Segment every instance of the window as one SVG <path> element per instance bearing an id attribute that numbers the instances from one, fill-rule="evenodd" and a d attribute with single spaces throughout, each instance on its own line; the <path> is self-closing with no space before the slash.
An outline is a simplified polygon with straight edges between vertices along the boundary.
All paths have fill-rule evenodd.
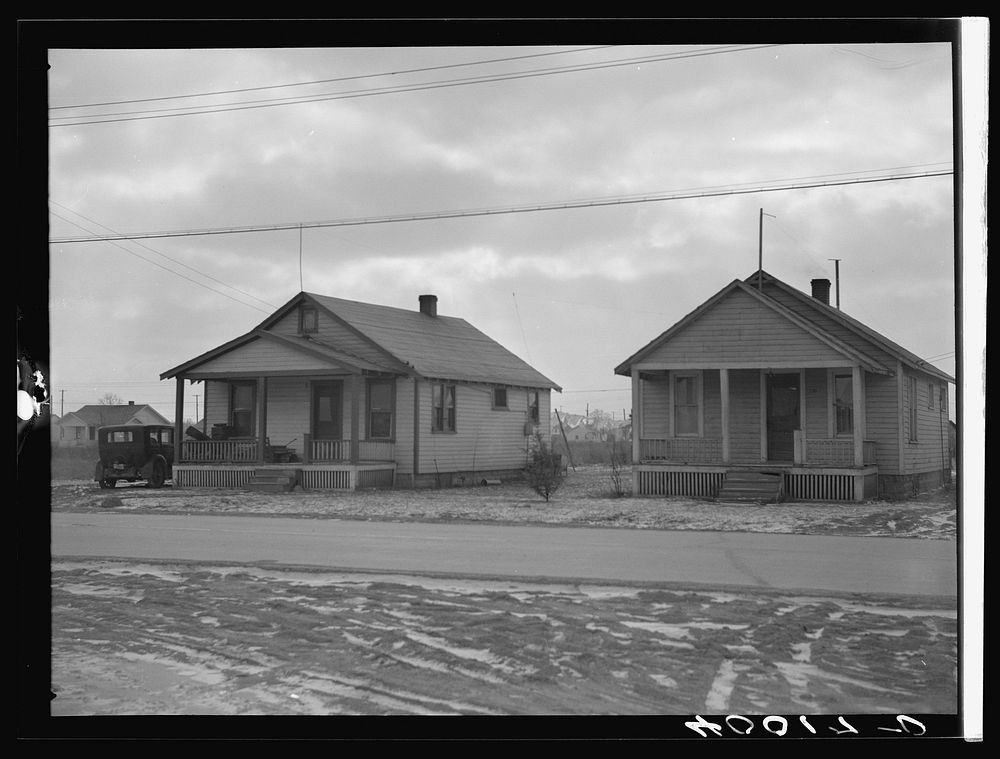
<path id="1" fill-rule="evenodd" d="M 129 430 L 125 431 L 122 430 L 118 431 L 114 431 L 108 434 L 108 442 L 115 443 L 129 443 L 133 442 L 133 431 Z"/>
<path id="2" fill-rule="evenodd" d="M 939 390 L 939 410 L 941 413 L 945 413 L 947 409 L 947 395 L 945 386 L 941 386 Z"/>
<path id="3" fill-rule="evenodd" d="M 300 309 L 300 333 L 305 334 L 309 334 L 318 332 L 318 316 L 317 309 L 313 307 L 307 307 L 305 306 Z"/>
<path id="4" fill-rule="evenodd" d="M 909 396 L 908 401 L 909 439 L 910 442 L 917 442 L 918 411 L 918 388 L 916 377 L 911 377 L 908 384 Z"/>
<path id="5" fill-rule="evenodd" d="M 369 439 L 393 439 L 393 408 L 394 382 L 390 380 L 372 380 L 368 382 L 367 405 L 368 429 L 367 435 Z"/>
<path id="6" fill-rule="evenodd" d="M 507 400 L 507 388 L 503 387 L 494 387 L 492 394 L 492 404 L 494 409 L 508 409 Z"/>
<path id="7" fill-rule="evenodd" d="M 432 386 L 432 432 L 456 432 L 456 385 L 438 383 Z"/>
<path id="8" fill-rule="evenodd" d="M 853 434 L 853 380 L 851 374 L 836 374 L 833 379 L 834 393 L 834 431 L 836 435 L 842 435 Z"/>
<path id="9" fill-rule="evenodd" d="M 928 409 L 934 409 L 934 387 L 932 383 L 928 383 Z"/>
<path id="10" fill-rule="evenodd" d="M 230 407 L 231 411 L 230 415 L 231 437 L 251 437 L 254 433 L 253 429 L 256 383 L 252 382 L 233 382 L 231 386 Z"/>
<path id="11" fill-rule="evenodd" d="M 76 427 L 75 430 L 75 439 L 77 440 L 81 440 L 82 438 L 82 428 L 80 427 Z"/>
<path id="12" fill-rule="evenodd" d="M 527 410 L 530 421 L 536 424 L 540 423 L 539 398 L 539 391 L 529 391 L 527 395 Z"/>
<path id="13" fill-rule="evenodd" d="M 700 435 L 701 414 L 700 401 L 700 374 L 694 373 L 676 373 L 673 380 L 674 436 Z"/>

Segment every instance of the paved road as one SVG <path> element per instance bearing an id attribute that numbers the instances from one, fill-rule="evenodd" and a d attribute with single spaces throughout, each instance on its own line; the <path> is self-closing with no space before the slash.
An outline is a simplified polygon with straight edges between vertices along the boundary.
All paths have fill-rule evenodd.
<path id="1" fill-rule="evenodd" d="M 957 596 L 957 558 L 955 541 L 761 534 L 749 533 L 376 522 L 233 516 L 53 513 L 52 518 L 52 557 L 103 557 L 249 563 L 270 562 L 335 569 L 542 579 L 677 583 L 795 590 Z"/>

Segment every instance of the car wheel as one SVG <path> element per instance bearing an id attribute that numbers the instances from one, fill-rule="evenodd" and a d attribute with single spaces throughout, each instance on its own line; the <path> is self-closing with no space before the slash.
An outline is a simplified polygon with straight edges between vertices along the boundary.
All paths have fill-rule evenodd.
<path id="1" fill-rule="evenodd" d="M 154 488 L 159 488 L 163 487 L 165 480 L 165 471 L 162 462 L 158 462 L 154 463 L 152 474 L 148 482 L 148 486 Z"/>
<path id="2" fill-rule="evenodd" d="M 113 479 L 101 479 L 99 482 L 101 488 L 106 489 L 115 488 L 117 480 Z"/>

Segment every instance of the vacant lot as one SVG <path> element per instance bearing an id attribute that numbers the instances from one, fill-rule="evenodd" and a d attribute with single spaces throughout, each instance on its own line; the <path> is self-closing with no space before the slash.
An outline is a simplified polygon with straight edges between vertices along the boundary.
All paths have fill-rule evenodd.
<path id="1" fill-rule="evenodd" d="M 763 591 L 723 592 L 677 588 L 554 584 L 294 571 L 274 566 L 221 566 L 57 559 L 52 563 L 52 715 L 153 715 L 160 714 L 317 715 L 745 714 L 954 713 L 957 708 L 957 620 L 954 600 L 901 597 L 811 597 Z M 577 470 L 548 505 L 519 483 L 441 491 L 262 494 L 125 487 L 103 492 L 90 482 L 55 484 L 53 509 L 295 514 L 307 518 L 482 520 L 677 529 L 737 529 L 953 539 L 956 513 L 947 489 L 907 504 L 745 506 L 670 499 L 615 498 L 606 469 Z"/>

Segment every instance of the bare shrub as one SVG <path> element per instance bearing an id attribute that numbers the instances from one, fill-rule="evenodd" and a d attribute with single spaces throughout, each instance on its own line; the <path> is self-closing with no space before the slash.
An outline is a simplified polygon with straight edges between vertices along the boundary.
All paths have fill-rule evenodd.
<path id="1" fill-rule="evenodd" d="M 553 452 L 545 442 L 541 434 L 536 433 L 533 439 L 527 465 L 525 469 L 525 477 L 529 487 L 544 498 L 546 503 L 564 481 L 565 475 L 562 465 L 562 457 L 558 454 Z"/>
<path id="2" fill-rule="evenodd" d="M 624 470 L 625 465 L 628 459 L 628 453 L 623 442 L 612 439 L 608 443 L 611 471 L 610 476 L 614 497 L 623 497 L 631 493 L 631 485 L 626 483 L 626 478 Z"/>

